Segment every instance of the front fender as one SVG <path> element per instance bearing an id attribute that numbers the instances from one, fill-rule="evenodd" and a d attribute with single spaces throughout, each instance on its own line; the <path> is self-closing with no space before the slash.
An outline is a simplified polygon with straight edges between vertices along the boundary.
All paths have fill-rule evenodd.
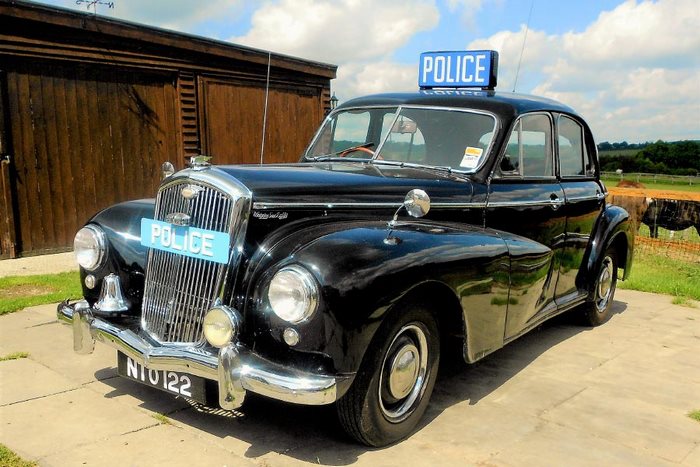
<path id="1" fill-rule="evenodd" d="M 108 241 L 107 250 L 107 260 L 103 266 L 96 271 L 88 272 L 81 268 L 81 281 L 83 285 L 83 292 L 86 299 L 92 305 L 97 301 L 103 277 L 111 273 L 117 274 L 120 278 L 126 297 L 132 305 L 131 309 L 135 311 L 140 310 L 144 284 L 144 271 L 147 258 L 148 249 L 141 244 L 140 223 L 142 218 L 154 218 L 154 199 L 144 199 L 120 203 L 103 210 L 90 219 L 88 223 L 98 225 L 105 233 Z M 92 290 L 84 286 L 84 276 L 91 272 L 97 279 L 96 285 Z"/>
<path id="2" fill-rule="evenodd" d="M 631 227 L 629 213 L 620 206 L 607 204 L 601 213 L 596 223 L 595 233 L 590 244 L 590 252 L 586 261 L 584 274 L 586 283 L 590 292 L 594 286 L 596 275 L 605 252 L 608 248 L 612 247 L 616 250 L 620 264 L 624 269 L 624 279 L 628 278 L 632 267 L 634 243 L 634 232 Z"/>
<path id="3" fill-rule="evenodd" d="M 290 326 L 277 318 L 266 303 L 266 285 L 279 268 L 292 263 L 300 264 L 313 274 L 321 289 L 319 309 L 309 322 L 295 326 L 302 337 L 297 350 L 321 353 L 332 357 L 335 371 L 353 373 L 358 369 L 365 351 L 387 312 L 409 293 L 435 283 L 465 312 L 477 307 L 488 314 L 491 300 L 508 294 L 508 251 L 505 243 L 496 232 L 481 228 L 420 222 L 400 223 L 390 233 L 385 222 L 347 221 L 316 225 L 295 231 L 273 246 L 262 256 L 248 280 L 253 306 L 246 311 L 247 319 L 257 322 L 257 335 L 266 331 L 279 343 L 283 328 Z M 505 307 L 498 311 L 504 316 L 491 319 L 479 314 L 482 319 L 473 320 L 480 330 L 470 334 L 471 320 L 464 315 L 467 336 L 496 335 L 502 344 Z M 424 296 L 427 302 L 438 302 L 440 297 Z M 490 332 L 486 328 L 492 324 L 500 329 Z M 454 329 L 456 335 L 464 329 Z"/>

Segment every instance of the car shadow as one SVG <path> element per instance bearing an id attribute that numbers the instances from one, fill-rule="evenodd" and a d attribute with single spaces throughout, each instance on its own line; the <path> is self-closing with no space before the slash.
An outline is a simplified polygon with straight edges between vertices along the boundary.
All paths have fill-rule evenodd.
<path id="1" fill-rule="evenodd" d="M 160 391 L 119 377 L 110 377 L 101 381 L 114 389 L 105 397 L 116 397 L 127 394 L 141 401 L 140 406 L 150 411 L 164 414 L 176 422 L 203 432 L 197 435 L 205 439 L 210 436 L 219 440 L 229 438 L 249 444 L 244 456 L 254 459 L 270 453 L 274 453 L 317 464 L 342 466 L 355 463 L 361 455 L 374 449 L 356 444 L 344 433 L 337 419 L 334 406 L 302 406 L 285 403 L 248 393 L 245 403 L 239 410 L 232 411 L 210 408 L 171 397 Z M 419 425 L 418 431 L 432 422 L 447 408 L 466 401 L 471 405 L 475 405 L 516 375 L 553 346 L 591 328 L 573 324 L 569 313 L 550 320 L 522 337 L 474 364 L 468 365 L 460 357 L 443 359 L 434 393 L 427 411 Z M 613 314 L 623 313 L 627 307 L 626 303 L 615 301 L 612 307 Z"/>

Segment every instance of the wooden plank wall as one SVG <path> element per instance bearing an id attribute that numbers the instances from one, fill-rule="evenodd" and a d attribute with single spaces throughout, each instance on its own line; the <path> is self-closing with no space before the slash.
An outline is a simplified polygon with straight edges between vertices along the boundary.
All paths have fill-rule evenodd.
<path id="1" fill-rule="evenodd" d="M 200 117 L 202 129 L 202 149 L 204 153 L 213 157 L 213 161 L 218 164 L 245 163 L 260 163 L 263 120 L 265 104 L 265 90 L 264 83 L 256 85 L 206 77 L 200 77 L 199 87 L 202 104 L 200 108 Z M 263 163 L 297 162 L 306 146 L 323 118 L 323 101 L 320 95 L 320 90 L 312 91 L 308 88 L 275 85 L 271 87 L 268 98 L 268 109 Z"/>
<path id="2" fill-rule="evenodd" d="M 70 247 L 75 233 L 92 214 L 112 204 L 128 199 L 152 197 L 158 185 L 160 164 L 182 153 L 179 140 L 171 136 L 178 134 L 179 123 L 174 74 L 131 69 L 80 64 L 64 65 L 53 62 L 16 60 L 9 65 L 7 75 L 7 103 L 12 119 L 10 123 L 18 216 L 19 246 L 23 252 L 35 254 Z M 9 251 L 0 251 L 0 255 L 7 256 Z"/>

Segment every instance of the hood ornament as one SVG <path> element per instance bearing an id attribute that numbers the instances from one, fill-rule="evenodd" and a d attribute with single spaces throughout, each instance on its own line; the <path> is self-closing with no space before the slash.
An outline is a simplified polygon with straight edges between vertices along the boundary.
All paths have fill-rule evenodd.
<path id="1" fill-rule="evenodd" d="M 211 165 L 209 161 L 212 159 L 212 156 L 198 155 L 190 157 L 188 164 L 189 167 L 195 170 L 202 170 L 207 168 Z"/>

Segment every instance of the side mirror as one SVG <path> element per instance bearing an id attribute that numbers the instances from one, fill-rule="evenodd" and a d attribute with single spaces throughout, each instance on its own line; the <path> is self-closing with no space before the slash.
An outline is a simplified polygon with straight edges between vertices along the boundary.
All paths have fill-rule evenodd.
<path id="1" fill-rule="evenodd" d="M 391 235 L 396 225 L 399 213 L 403 207 L 409 215 L 416 218 L 420 218 L 426 215 L 430 211 L 431 204 L 429 195 L 423 189 L 411 189 L 406 195 L 403 203 L 397 210 L 394 215 L 392 220 L 387 224 L 389 231 L 383 242 L 388 245 L 396 245 L 402 242 L 400 238 Z"/>
<path id="2" fill-rule="evenodd" d="M 431 205 L 430 197 L 423 189 L 412 189 L 406 194 L 403 205 L 410 216 L 420 218 L 424 216 L 429 212 Z"/>

